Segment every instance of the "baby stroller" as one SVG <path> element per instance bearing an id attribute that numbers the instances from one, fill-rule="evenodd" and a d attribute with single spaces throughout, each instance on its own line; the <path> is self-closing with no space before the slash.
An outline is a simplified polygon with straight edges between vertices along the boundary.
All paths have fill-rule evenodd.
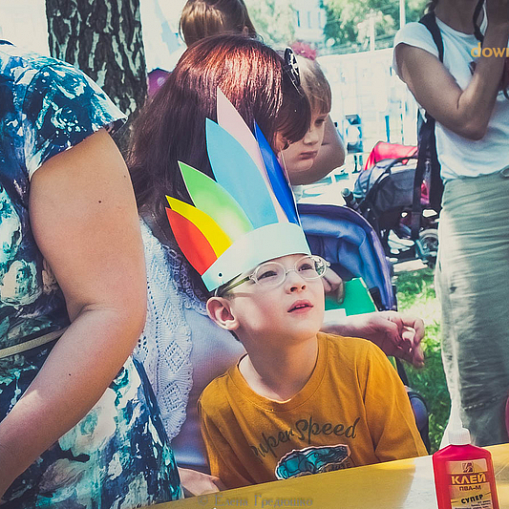
<path id="1" fill-rule="evenodd" d="M 414 194 L 414 181 L 417 162 L 417 147 L 390 144 L 378 142 L 368 160 L 374 165 L 364 169 L 357 179 L 352 194 L 346 194 L 347 205 L 362 214 L 374 228 L 380 238 L 386 255 L 399 261 L 418 258 L 431 268 L 435 266 L 438 247 L 438 213 L 430 208 L 426 184 L 421 185 L 421 200 L 422 212 L 417 236 L 412 237 L 411 216 Z M 383 153 L 385 158 L 392 153 L 394 157 L 381 160 L 372 153 Z M 380 145 L 384 146 L 382 151 Z"/>
<path id="2" fill-rule="evenodd" d="M 310 204 L 299 204 L 298 209 L 304 231 L 313 254 L 321 256 L 331 263 L 331 268 L 346 281 L 355 278 L 362 277 L 365 282 L 378 310 L 396 310 L 395 290 L 392 284 L 390 267 L 377 234 L 368 222 L 358 213 L 346 207 L 332 205 Z M 421 395 L 409 388 L 408 392 L 420 434 L 428 451 L 430 451 L 428 409 Z M 396 358 L 396 366 L 403 383 L 408 387 L 408 379 L 402 363 Z"/>

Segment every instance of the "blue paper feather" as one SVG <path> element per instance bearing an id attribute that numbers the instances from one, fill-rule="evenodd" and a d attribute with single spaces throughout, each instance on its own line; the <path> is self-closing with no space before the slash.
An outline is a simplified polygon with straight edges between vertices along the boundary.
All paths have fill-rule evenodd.
<path id="1" fill-rule="evenodd" d="M 206 139 L 208 156 L 217 182 L 236 200 L 246 213 L 255 229 L 278 222 L 278 218 L 265 181 L 258 168 L 241 144 L 225 130 L 210 119 L 206 119 Z"/>
<path id="2" fill-rule="evenodd" d="M 286 177 L 276 157 L 264 135 L 255 122 L 255 133 L 258 142 L 273 191 L 281 206 L 285 212 L 290 222 L 300 225 L 300 221 L 297 212 L 293 193 Z"/>

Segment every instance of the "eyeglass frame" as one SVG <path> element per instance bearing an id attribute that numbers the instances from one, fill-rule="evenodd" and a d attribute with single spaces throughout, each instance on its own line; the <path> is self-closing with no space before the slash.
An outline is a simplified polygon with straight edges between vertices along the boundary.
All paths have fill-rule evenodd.
<path id="1" fill-rule="evenodd" d="M 215 290 L 214 295 L 216 297 L 224 296 L 228 292 L 246 282 L 252 280 L 255 284 L 260 285 L 263 289 L 255 275 L 261 266 L 271 263 L 281 266 L 285 272 L 284 277 L 277 285 L 267 287 L 270 288 L 276 288 L 282 285 L 286 280 L 288 274 L 293 271 L 297 273 L 300 277 L 306 281 L 311 281 L 323 278 L 327 270 L 330 266 L 329 262 L 323 258 L 317 255 L 305 255 L 295 261 L 293 268 L 287 270 L 282 263 L 274 261 L 265 262 L 257 266 L 250 274 L 239 280 L 230 284 L 226 284 L 226 286 L 222 288 L 220 287 Z M 304 277 L 297 271 L 297 264 L 301 262 L 304 258 L 309 258 L 314 260 L 318 259 L 322 261 L 325 269 L 322 273 L 317 275 L 317 277 L 309 278 Z"/>

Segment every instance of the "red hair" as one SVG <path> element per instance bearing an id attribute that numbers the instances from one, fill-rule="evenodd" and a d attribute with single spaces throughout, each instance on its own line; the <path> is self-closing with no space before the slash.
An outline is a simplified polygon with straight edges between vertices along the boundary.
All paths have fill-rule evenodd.
<path id="1" fill-rule="evenodd" d="M 135 123 L 129 152 L 128 161 L 139 208 L 147 206 L 159 215 L 164 211 L 164 194 L 186 199 L 187 195 L 177 162 L 182 161 L 212 176 L 205 145 L 205 118 L 216 120 L 216 92 L 219 87 L 237 109 L 248 125 L 252 128 L 255 120 L 269 141 L 274 144 L 276 131 L 291 143 L 305 136 L 310 123 L 310 106 L 305 94 L 295 88 L 283 70 L 283 61 L 273 50 L 259 41 L 240 36 L 220 35 L 204 39 L 192 46 L 186 51 L 165 83 L 143 110 Z"/>

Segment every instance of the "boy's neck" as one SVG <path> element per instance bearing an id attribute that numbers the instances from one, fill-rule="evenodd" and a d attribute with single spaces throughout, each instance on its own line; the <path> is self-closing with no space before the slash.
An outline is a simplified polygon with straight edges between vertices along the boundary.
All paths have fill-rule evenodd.
<path id="1" fill-rule="evenodd" d="M 317 361 L 318 351 L 318 340 L 316 335 L 306 341 L 275 349 L 246 348 L 248 352 L 239 365 L 240 372 L 252 390 L 261 396 L 278 401 L 285 401 L 292 398 L 305 386 L 312 374 Z"/>

